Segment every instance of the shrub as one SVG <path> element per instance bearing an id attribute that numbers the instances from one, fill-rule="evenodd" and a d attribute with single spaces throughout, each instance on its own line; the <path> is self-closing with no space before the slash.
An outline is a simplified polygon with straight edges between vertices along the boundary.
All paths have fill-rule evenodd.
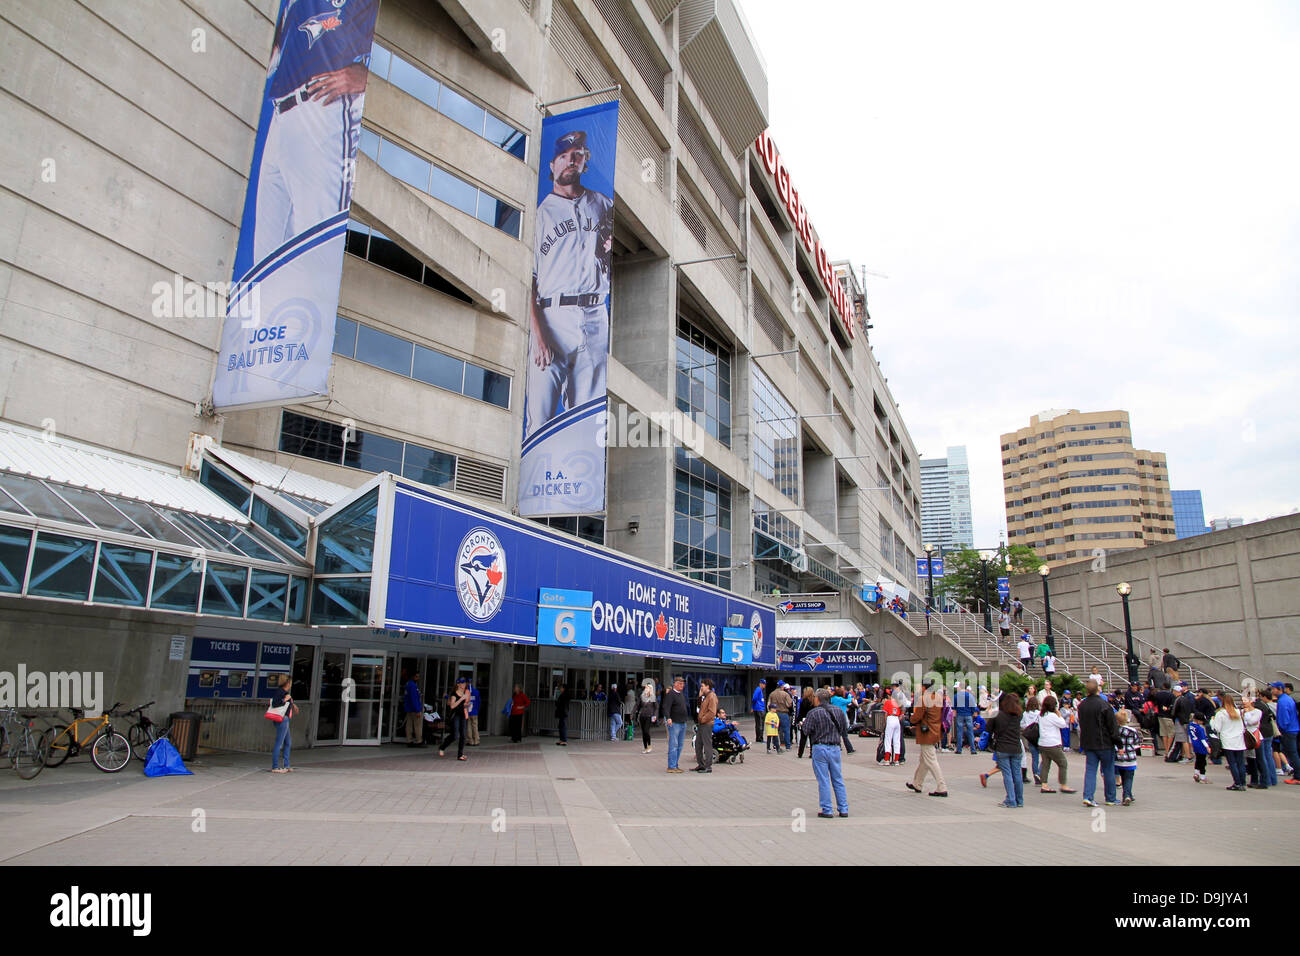
<path id="1" fill-rule="evenodd" d="M 999 681 L 1000 689 L 1004 692 L 1015 692 L 1024 700 L 1026 690 L 1031 683 L 1041 690 L 1045 678 L 1040 674 L 1026 674 L 1009 670 L 1001 675 Z M 1059 698 L 1067 689 L 1076 699 L 1084 695 L 1084 688 L 1082 680 L 1076 676 L 1063 672 L 1059 672 L 1052 677 L 1053 690 Z"/>

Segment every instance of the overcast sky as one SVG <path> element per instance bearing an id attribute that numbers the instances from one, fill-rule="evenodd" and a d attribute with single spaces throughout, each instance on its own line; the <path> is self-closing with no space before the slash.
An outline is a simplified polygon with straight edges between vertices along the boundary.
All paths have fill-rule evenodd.
<path id="1" fill-rule="evenodd" d="M 1172 488 L 1202 490 L 1206 517 L 1265 518 L 1300 508 L 1300 328 L 1300 3 L 1014 3 L 739 0 L 768 66 L 770 128 L 827 250 L 884 277 L 867 275 L 873 346 L 922 457 L 942 457 L 948 444 L 969 448 L 976 545 L 994 544 L 1005 524 L 998 439 L 1044 409 L 1128 410 L 1136 446 L 1167 453 Z"/>

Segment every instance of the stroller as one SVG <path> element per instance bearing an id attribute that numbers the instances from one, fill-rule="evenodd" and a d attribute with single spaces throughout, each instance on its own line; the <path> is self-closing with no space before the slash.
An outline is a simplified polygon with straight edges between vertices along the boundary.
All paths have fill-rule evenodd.
<path id="1" fill-rule="evenodd" d="M 749 744 L 743 735 L 731 723 L 718 720 L 714 722 L 713 737 L 713 745 L 717 753 L 717 760 L 719 764 L 744 763 L 744 752 L 749 749 Z"/>

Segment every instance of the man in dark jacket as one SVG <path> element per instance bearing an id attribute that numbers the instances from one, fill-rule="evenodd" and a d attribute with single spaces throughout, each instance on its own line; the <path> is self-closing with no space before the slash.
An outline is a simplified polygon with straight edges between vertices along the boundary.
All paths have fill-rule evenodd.
<path id="1" fill-rule="evenodd" d="M 609 738 L 612 742 L 618 739 L 622 726 L 622 709 L 623 703 L 619 693 L 617 684 L 611 684 L 606 700 L 609 731 Z"/>
<path id="2" fill-rule="evenodd" d="M 1171 713 L 1174 724 L 1174 735 L 1175 747 L 1181 743 L 1181 761 L 1191 761 L 1192 754 L 1188 731 L 1195 709 L 1193 699 L 1189 690 L 1186 685 L 1180 684 L 1175 687 L 1176 697 Z"/>
<path id="3" fill-rule="evenodd" d="M 556 700 L 556 717 L 558 724 L 559 740 L 557 746 L 567 746 L 567 722 L 569 705 L 572 697 L 566 685 L 561 684 Z"/>
<path id="4" fill-rule="evenodd" d="M 674 677 L 672 687 L 664 692 L 661 707 L 661 713 L 664 717 L 668 735 L 668 773 L 683 773 L 679 766 L 679 759 L 684 743 L 684 737 L 690 716 L 690 709 L 684 692 L 685 682 L 681 674 Z"/>
<path id="5" fill-rule="evenodd" d="M 1115 744 L 1119 741 L 1118 723 L 1111 705 L 1098 692 L 1098 684 L 1090 679 L 1086 682 L 1087 696 L 1078 708 L 1077 713 L 1082 745 L 1086 756 L 1084 794 L 1083 805 L 1095 808 L 1096 770 L 1100 764 L 1103 776 L 1105 805 L 1116 806 Z"/>

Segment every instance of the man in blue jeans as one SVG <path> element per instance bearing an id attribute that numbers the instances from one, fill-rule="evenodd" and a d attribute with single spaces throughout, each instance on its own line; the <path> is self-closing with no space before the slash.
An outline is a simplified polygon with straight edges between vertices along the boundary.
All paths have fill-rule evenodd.
<path id="1" fill-rule="evenodd" d="M 667 773 L 674 774 L 683 772 L 679 767 L 679 757 L 684 745 L 685 733 L 690 714 L 684 691 L 685 684 L 683 676 L 674 676 L 672 688 L 664 692 L 661 707 L 661 713 L 664 717 L 668 733 L 668 758 Z"/>
<path id="2" fill-rule="evenodd" d="M 976 737 L 973 725 L 974 715 L 978 709 L 977 700 L 969 690 L 962 687 L 961 683 L 957 682 L 953 699 L 953 707 L 955 714 L 956 753 L 962 753 L 963 742 L 968 736 L 970 740 L 970 751 L 973 755 L 977 752 Z"/>
<path id="3" fill-rule="evenodd" d="M 1115 744 L 1119 739 L 1118 724 L 1115 714 L 1108 701 L 1098 693 L 1099 688 L 1095 681 L 1086 681 L 1087 697 L 1079 705 L 1077 713 L 1081 744 L 1086 756 L 1083 805 L 1095 808 L 1096 771 L 1099 765 L 1103 775 L 1105 805 L 1110 806 L 1117 805 L 1117 795 L 1115 765 Z"/>
<path id="4" fill-rule="evenodd" d="M 847 731 L 847 723 L 843 710 L 830 704 L 831 694 L 829 688 L 820 688 L 815 695 L 816 705 L 804 718 L 803 731 L 811 744 L 812 766 L 818 782 L 820 818 L 833 818 L 831 802 L 832 789 L 840 817 L 848 817 L 848 799 L 841 768 L 841 738 Z"/>
<path id="5" fill-rule="evenodd" d="M 617 684 L 612 684 L 606 701 L 607 705 L 607 715 L 609 723 L 609 739 L 613 741 L 617 740 L 623 724 L 622 713 L 622 701 L 618 693 L 618 688 Z"/>
<path id="6" fill-rule="evenodd" d="M 755 732 L 754 741 L 758 742 L 764 739 L 765 732 L 764 723 L 767 710 L 766 696 L 766 679 L 760 679 L 753 693 L 751 700 L 751 711 L 754 717 L 755 725 Z"/>

